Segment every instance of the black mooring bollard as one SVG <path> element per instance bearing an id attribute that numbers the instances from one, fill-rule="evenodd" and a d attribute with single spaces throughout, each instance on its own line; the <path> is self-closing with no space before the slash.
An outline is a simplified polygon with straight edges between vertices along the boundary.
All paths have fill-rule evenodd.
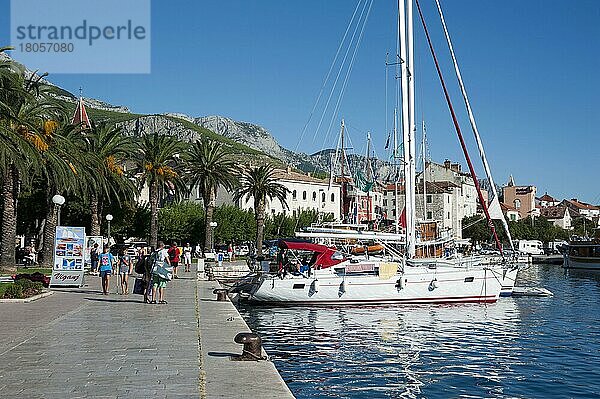
<path id="1" fill-rule="evenodd" d="M 228 292 L 226 289 L 214 289 L 212 293 L 217 295 L 217 301 L 226 301 Z"/>
<path id="2" fill-rule="evenodd" d="M 244 345 L 243 350 L 241 355 L 236 355 L 231 357 L 231 360 L 250 361 L 254 361 L 263 360 L 262 353 L 262 343 L 261 339 L 257 334 L 251 333 L 239 333 L 235 336 L 234 340 L 236 343 Z"/>

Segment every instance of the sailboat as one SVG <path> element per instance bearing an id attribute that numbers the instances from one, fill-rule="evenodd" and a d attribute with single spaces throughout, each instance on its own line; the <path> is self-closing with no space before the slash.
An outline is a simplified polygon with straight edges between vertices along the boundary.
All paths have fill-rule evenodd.
<path id="1" fill-rule="evenodd" d="M 370 256 L 367 249 L 364 255 L 357 256 L 341 251 L 336 247 L 305 242 L 289 241 L 279 241 L 280 250 L 290 251 L 301 266 L 287 273 L 257 275 L 247 285 L 247 299 L 251 302 L 285 305 L 308 304 L 378 304 L 396 303 L 401 304 L 428 303 L 493 303 L 504 293 L 511 293 L 517 270 L 503 255 L 498 261 L 479 256 L 423 257 L 428 251 L 417 251 L 418 246 L 426 245 L 425 240 L 419 239 L 415 209 L 416 187 L 415 155 L 414 92 L 413 7 L 412 0 L 398 0 L 398 35 L 401 65 L 403 159 L 405 183 L 405 208 L 406 222 L 402 253 L 387 241 L 384 233 L 370 233 L 384 248 L 381 256 Z M 493 220 L 483 198 L 450 102 L 449 107 L 475 184 L 488 221 Z M 361 231 L 351 232 L 317 231 L 306 233 L 316 237 L 339 237 L 358 239 L 367 235 Z M 487 174 L 489 170 L 479 139 L 478 144 Z M 502 256 L 502 249 L 492 224 L 490 224 Z M 424 20 L 419 7 L 419 14 L 426 30 Z M 429 45 L 433 49 L 426 29 Z M 448 95 L 442 80 L 447 100 Z"/>

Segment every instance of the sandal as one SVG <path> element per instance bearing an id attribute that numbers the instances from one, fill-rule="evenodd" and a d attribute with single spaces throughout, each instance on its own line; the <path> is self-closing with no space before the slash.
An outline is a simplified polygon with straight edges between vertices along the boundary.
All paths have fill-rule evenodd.
<path id="1" fill-rule="evenodd" d="M 165 300 L 163 300 L 158 303 L 162 304 L 167 304 L 167 301 Z"/>

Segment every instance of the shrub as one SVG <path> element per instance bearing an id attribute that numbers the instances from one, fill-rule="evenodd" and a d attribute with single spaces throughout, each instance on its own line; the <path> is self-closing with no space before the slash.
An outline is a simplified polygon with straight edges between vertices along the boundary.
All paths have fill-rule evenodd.
<path id="1" fill-rule="evenodd" d="M 8 287 L 5 292 L 3 298 L 20 299 L 27 298 L 39 294 L 43 291 L 43 287 L 42 283 L 38 282 L 33 282 L 27 279 L 20 279 L 13 284 Z"/>
<path id="2" fill-rule="evenodd" d="M 17 281 L 16 280 L 15 285 L 18 285 L 22 287 L 22 292 L 23 298 L 27 298 L 41 293 L 43 289 L 42 283 L 38 282 L 33 282 L 28 279 L 21 279 Z"/>
<path id="3" fill-rule="evenodd" d="M 23 298 L 23 289 L 21 285 L 17 284 L 13 284 L 9 286 L 8 287 L 4 293 L 3 298 L 18 299 Z"/>

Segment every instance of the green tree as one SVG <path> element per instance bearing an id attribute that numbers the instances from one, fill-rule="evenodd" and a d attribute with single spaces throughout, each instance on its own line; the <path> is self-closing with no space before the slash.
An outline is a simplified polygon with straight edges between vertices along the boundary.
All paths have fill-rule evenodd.
<path id="1" fill-rule="evenodd" d="M 179 155 L 185 150 L 183 144 L 171 135 L 154 133 L 142 136 L 134 153 L 134 157 L 136 165 L 136 170 L 140 175 L 139 179 L 140 185 L 146 184 L 149 190 L 150 216 L 150 245 L 156 247 L 158 239 L 158 221 L 159 189 L 166 193 L 165 197 L 170 196 L 175 199 L 183 195 L 187 190 L 182 177 L 182 164 L 179 159 Z"/>
<path id="2" fill-rule="evenodd" d="M 201 204 L 187 201 L 177 204 L 175 204 L 164 207 L 159 211 L 159 236 L 165 241 L 175 240 L 180 243 L 189 242 L 195 242 L 199 241 L 201 233 L 201 227 L 203 227 L 204 211 Z"/>
<path id="3" fill-rule="evenodd" d="M 276 199 L 280 201 L 283 206 L 287 208 L 286 196 L 289 190 L 280 183 L 278 183 L 275 177 L 275 170 L 272 165 L 267 164 L 256 167 L 251 167 L 243 169 L 240 177 L 239 187 L 234 191 L 234 201 L 239 201 L 242 199 L 249 201 L 252 197 L 254 204 L 254 211 L 256 223 L 256 242 L 257 256 L 262 256 L 262 243 L 264 235 L 265 215 L 265 210 L 267 202 Z"/>
<path id="4" fill-rule="evenodd" d="M 0 63 L 0 173 L 2 205 L 0 256 L 0 270 L 15 271 L 15 254 L 14 250 L 17 220 L 17 202 L 22 184 L 27 184 L 30 179 L 41 166 L 41 154 L 47 150 L 46 133 L 52 130 L 60 112 L 56 100 L 49 95 L 49 86 L 43 82 L 44 75 L 31 74 L 26 76 L 25 68 L 8 59 L 3 59 Z M 1 48 L 1 54 L 9 48 Z"/>
<path id="5" fill-rule="evenodd" d="M 209 224 L 212 222 L 215 205 L 216 194 L 219 187 L 223 187 L 228 190 L 232 190 L 236 182 L 235 173 L 236 165 L 233 159 L 223 143 L 215 140 L 206 139 L 202 139 L 192 145 L 186 155 L 187 165 L 192 187 L 198 187 L 202 196 L 205 212 L 205 235 L 204 248 L 205 252 L 210 247 L 213 242 L 212 237 L 212 228 Z"/>
<path id="6" fill-rule="evenodd" d="M 133 200 L 137 192 L 136 186 L 124 172 L 123 163 L 134 151 L 135 147 L 131 137 L 125 136 L 120 128 L 105 122 L 96 123 L 92 121 L 90 128 L 85 130 L 86 152 L 94 157 L 95 163 L 95 172 L 89 182 L 89 198 L 91 217 L 91 235 L 100 235 L 100 226 L 102 219 L 102 203 L 113 198 L 119 202 Z"/>
<path id="7" fill-rule="evenodd" d="M 233 205 L 224 205 L 215 208 L 214 219 L 217 223 L 215 231 L 215 242 L 220 244 L 233 243 L 242 243 L 256 240 L 255 239 L 256 230 L 255 225 L 255 219 L 253 213 L 249 211 L 245 211 Z"/>

